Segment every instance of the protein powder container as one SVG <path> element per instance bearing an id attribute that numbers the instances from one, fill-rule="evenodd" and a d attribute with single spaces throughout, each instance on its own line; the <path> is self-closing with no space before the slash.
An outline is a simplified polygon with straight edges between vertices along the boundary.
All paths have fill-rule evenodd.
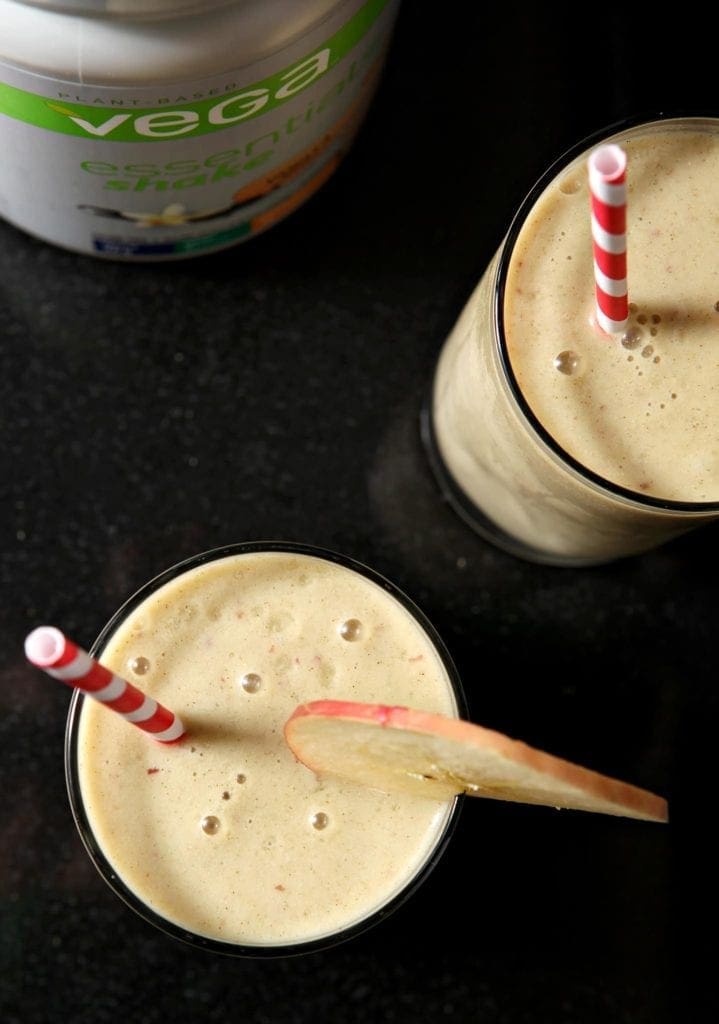
<path id="1" fill-rule="evenodd" d="M 0 0 L 0 216 L 31 234 L 76 252 L 130 260 L 164 260 L 203 254 L 238 243 L 270 227 L 302 204 L 328 179 L 352 143 L 375 90 L 400 0 Z"/>

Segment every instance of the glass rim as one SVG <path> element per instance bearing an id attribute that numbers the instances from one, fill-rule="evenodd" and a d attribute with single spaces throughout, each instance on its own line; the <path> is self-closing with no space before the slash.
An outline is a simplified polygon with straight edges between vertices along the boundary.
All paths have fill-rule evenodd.
<path id="1" fill-rule="evenodd" d="M 380 923 L 410 899 L 428 877 L 443 855 L 456 828 L 463 799 L 461 793 L 452 799 L 434 844 L 403 887 L 381 905 L 362 918 L 337 931 L 293 943 L 262 944 L 234 943 L 199 934 L 165 918 L 137 896 L 119 875 L 96 839 L 83 803 L 78 767 L 78 743 L 81 714 L 86 696 L 76 688 L 71 697 L 65 729 L 64 760 L 66 789 L 73 818 L 85 850 L 102 879 L 125 904 L 147 922 L 171 937 L 198 948 L 232 957 L 257 958 L 292 957 L 328 949 L 347 942 Z M 186 572 L 223 558 L 244 554 L 270 552 L 306 555 L 330 562 L 358 573 L 377 585 L 409 612 L 427 636 L 446 672 L 453 695 L 458 717 L 466 717 L 468 710 L 463 684 L 451 654 L 436 629 L 426 615 L 405 592 L 382 574 L 354 558 L 321 546 L 289 541 L 246 541 L 205 550 L 175 563 L 143 584 L 113 614 L 89 649 L 91 656 L 98 657 L 117 628 L 132 611 L 161 587 Z"/>
<path id="2" fill-rule="evenodd" d="M 615 483 L 592 470 L 567 452 L 540 422 L 521 391 L 507 350 L 504 313 L 505 295 L 510 262 L 520 233 L 534 205 L 554 179 L 573 162 L 599 144 L 614 141 L 623 134 L 636 129 L 677 126 L 711 124 L 719 132 L 719 111 L 708 112 L 684 111 L 646 113 L 621 119 L 595 130 L 562 152 L 546 169 L 526 194 L 513 217 L 499 250 L 493 290 L 493 330 L 495 347 L 503 374 L 517 409 L 541 444 L 569 469 L 593 487 L 638 508 L 670 513 L 684 513 L 698 518 L 719 512 L 719 500 L 696 502 L 667 499 L 641 493 Z"/>

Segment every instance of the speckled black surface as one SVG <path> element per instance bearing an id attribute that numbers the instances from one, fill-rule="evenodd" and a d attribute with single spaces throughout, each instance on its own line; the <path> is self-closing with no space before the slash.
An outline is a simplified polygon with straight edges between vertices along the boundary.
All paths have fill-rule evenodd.
<path id="1" fill-rule="evenodd" d="M 419 441 L 418 414 L 440 345 L 524 193 L 550 160 L 579 137 L 621 116 L 684 106 L 719 108 L 711 24 L 696 33 L 693 8 L 648 29 L 639 18 L 608 12 L 606 60 L 597 64 L 579 13 L 518 12 L 510 5 L 468 15 L 469 4 L 410 3 L 406 0 L 377 102 L 346 165 L 309 205 L 261 239 L 210 258 L 156 267 L 102 263 L 51 248 L 0 223 L 0 416 L 2 420 L 2 660 L 0 768 L 2 774 L 0 1018 L 7 1024 L 203 1021 L 283 1022 L 476 1021 L 491 1024 L 658 1024 L 715 1019 L 716 856 L 705 830 L 715 805 L 717 563 L 719 532 L 713 526 L 638 558 L 591 570 L 560 570 L 521 563 L 475 537 L 439 498 Z M 54 622 L 88 645 L 117 606 L 150 576 L 194 552 L 244 539 L 296 539 L 344 551 L 391 577 L 419 603 L 443 635 L 461 671 L 474 720 L 669 796 L 673 819 L 668 827 L 484 801 L 466 804 L 450 849 L 421 892 L 382 926 L 333 951 L 276 961 L 222 959 L 171 941 L 136 917 L 103 885 L 83 851 L 68 808 L 63 779 L 63 736 L 69 693 L 25 665 L 21 640 L 40 621 Z"/>

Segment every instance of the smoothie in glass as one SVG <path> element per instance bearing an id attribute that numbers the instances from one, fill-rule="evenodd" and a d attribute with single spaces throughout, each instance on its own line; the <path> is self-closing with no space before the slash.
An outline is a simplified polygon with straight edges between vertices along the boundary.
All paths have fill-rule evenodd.
<path id="1" fill-rule="evenodd" d="M 588 565 L 643 551 L 719 515 L 719 221 L 719 120 L 708 118 L 666 118 L 596 135 L 556 163 L 527 197 L 505 239 L 443 348 L 435 375 L 431 411 L 424 425 L 434 466 L 449 502 L 479 531 L 516 555 L 553 564 Z M 622 145 L 628 157 L 627 251 L 630 316 L 626 332 L 605 335 L 595 323 L 592 241 L 586 163 L 592 148 L 608 141 Z"/>
<path id="2" fill-rule="evenodd" d="M 160 744 L 95 701 L 74 697 L 68 728 L 67 765 L 71 802 L 84 842 L 106 880 L 136 911 L 172 935 L 219 952 L 242 955 L 278 955 L 316 949 L 347 938 L 380 919 L 419 883 L 445 846 L 457 803 L 387 793 L 319 777 L 295 760 L 284 740 L 282 727 L 297 705 L 307 700 L 333 698 L 409 705 L 457 717 L 463 706 L 457 675 L 441 642 L 416 606 L 386 581 L 358 563 L 304 546 L 245 544 L 203 554 L 168 571 L 141 590 L 109 623 L 91 653 L 180 716 L 188 732 L 178 744 Z"/>

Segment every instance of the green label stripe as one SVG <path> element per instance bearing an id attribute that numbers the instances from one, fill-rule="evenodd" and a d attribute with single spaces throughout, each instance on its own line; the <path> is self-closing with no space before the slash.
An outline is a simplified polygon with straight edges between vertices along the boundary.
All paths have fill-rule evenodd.
<path id="1" fill-rule="evenodd" d="M 306 56 L 261 81 L 243 87 L 236 92 L 199 101 L 143 108 L 125 107 L 116 103 L 102 107 L 51 99 L 0 83 L 0 113 L 43 129 L 68 135 L 122 142 L 154 142 L 188 136 L 192 137 L 219 131 L 250 120 L 279 107 L 319 79 L 351 51 L 367 32 L 386 6 L 389 0 L 369 0 L 341 29 Z"/>

